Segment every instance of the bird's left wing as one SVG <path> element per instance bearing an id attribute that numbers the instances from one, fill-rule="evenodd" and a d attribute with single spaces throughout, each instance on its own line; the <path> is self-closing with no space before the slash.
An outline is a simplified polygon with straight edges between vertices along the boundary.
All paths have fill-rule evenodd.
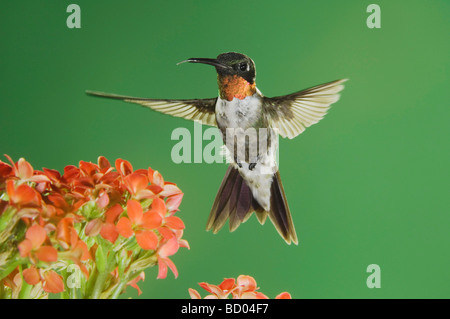
<path id="1" fill-rule="evenodd" d="M 337 102 L 340 96 L 339 92 L 345 87 L 341 84 L 348 80 L 343 79 L 316 86 L 305 90 L 288 95 L 270 98 L 264 97 L 264 105 L 266 114 L 270 114 L 271 126 L 278 129 L 278 133 L 283 137 L 287 137 L 291 139 L 302 133 L 305 129 L 321 120 L 327 112 L 332 103 Z"/>
<path id="2" fill-rule="evenodd" d="M 189 99 L 183 100 L 161 99 L 153 99 L 125 96 L 93 91 L 86 91 L 86 94 L 98 97 L 102 97 L 122 100 L 126 102 L 136 103 L 154 110 L 177 117 L 180 117 L 191 120 L 197 120 L 205 125 L 216 126 L 215 113 L 215 106 L 217 98 L 205 99 Z"/>

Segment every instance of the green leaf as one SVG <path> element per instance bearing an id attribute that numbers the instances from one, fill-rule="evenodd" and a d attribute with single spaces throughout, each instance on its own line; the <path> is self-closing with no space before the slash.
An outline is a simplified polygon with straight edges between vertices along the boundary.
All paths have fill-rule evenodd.
<path id="1" fill-rule="evenodd" d="M 100 244 L 97 249 L 95 254 L 96 264 L 97 269 L 99 272 L 100 273 L 104 272 L 106 270 L 107 262 L 107 257 L 105 252 L 102 246 Z"/>

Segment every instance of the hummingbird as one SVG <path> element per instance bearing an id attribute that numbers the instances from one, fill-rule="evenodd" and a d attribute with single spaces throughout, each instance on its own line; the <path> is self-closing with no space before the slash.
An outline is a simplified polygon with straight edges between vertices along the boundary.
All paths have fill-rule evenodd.
<path id="1" fill-rule="evenodd" d="M 298 244 L 298 239 L 275 158 L 278 145 L 278 136 L 291 139 L 297 136 L 310 126 L 320 121 L 333 103 L 337 102 L 346 79 L 337 80 L 283 96 L 265 97 L 255 85 L 256 71 L 254 60 L 243 54 L 234 52 L 221 53 L 215 58 L 190 58 L 179 63 L 199 63 L 214 66 L 217 73 L 218 97 L 203 99 L 157 99 L 126 96 L 94 91 L 86 91 L 87 95 L 115 99 L 138 104 L 157 111 L 177 117 L 198 121 L 205 125 L 219 127 L 225 147 L 231 157 L 229 166 L 218 191 L 207 222 L 206 229 L 217 233 L 229 219 L 229 231 L 234 231 L 240 224 L 247 221 L 254 211 L 259 223 L 264 224 L 268 216 L 278 232 L 287 244 Z M 259 134 L 246 137 L 248 131 L 253 129 Z"/>

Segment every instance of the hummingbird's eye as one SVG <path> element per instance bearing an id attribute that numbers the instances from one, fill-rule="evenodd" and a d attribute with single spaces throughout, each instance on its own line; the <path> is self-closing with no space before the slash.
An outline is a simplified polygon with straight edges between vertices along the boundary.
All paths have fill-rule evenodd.
<path id="1" fill-rule="evenodd" d="M 241 71 L 247 71 L 248 69 L 247 63 L 240 63 L 239 68 Z"/>

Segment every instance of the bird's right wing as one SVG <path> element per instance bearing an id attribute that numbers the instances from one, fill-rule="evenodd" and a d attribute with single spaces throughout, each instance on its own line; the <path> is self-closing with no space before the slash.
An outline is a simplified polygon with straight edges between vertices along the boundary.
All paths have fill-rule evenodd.
<path id="1" fill-rule="evenodd" d="M 136 103 L 154 110 L 177 117 L 181 117 L 186 119 L 199 121 L 205 125 L 216 126 L 215 113 L 215 105 L 218 98 L 204 99 L 190 99 L 182 100 L 160 99 L 154 99 L 125 96 L 93 91 L 86 91 L 86 94 L 94 96 L 121 100 L 127 102 Z"/>

